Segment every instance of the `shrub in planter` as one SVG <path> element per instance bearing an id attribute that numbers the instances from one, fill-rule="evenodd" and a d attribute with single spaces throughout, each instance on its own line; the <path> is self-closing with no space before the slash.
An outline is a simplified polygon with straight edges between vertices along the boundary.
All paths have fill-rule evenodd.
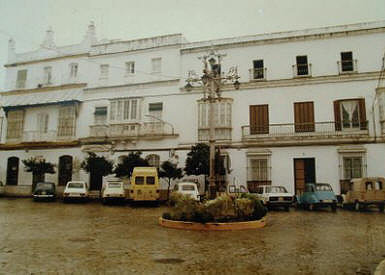
<path id="1" fill-rule="evenodd" d="M 235 200 L 235 205 L 237 212 L 238 217 L 243 218 L 241 219 L 246 219 L 252 216 L 253 212 L 254 212 L 255 202 L 255 201 L 245 198 L 239 198 Z"/>
<path id="2" fill-rule="evenodd" d="M 233 219 L 237 217 L 236 209 L 234 208 L 234 204 L 233 200 L 230 196 L 226 195 L 223 195 L 213 200 L 209 200 L 204 204 L 207 211 L 216 221 L 229 219 Z"/>

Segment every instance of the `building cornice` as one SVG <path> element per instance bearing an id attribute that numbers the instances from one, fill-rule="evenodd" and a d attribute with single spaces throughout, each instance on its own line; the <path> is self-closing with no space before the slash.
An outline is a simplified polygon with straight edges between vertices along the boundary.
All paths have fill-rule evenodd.
<path id="1" fill-rule="evenodd" d="M 32 142 L 14 143 L 10 143 L 0 144 L 0 150 L 14 150 L 45 149 L 67 148 L 69 147 L 79 147 L 80 145 L 79 141 L 70 141 L 50 142 L 45 142 L 41 141 L 43 142 Z"/>
<path id="2" fill-rule="evenodd" d="M 378 80 L 380 72 L 376 71 L 377 72 L 369 72 L 335 75 L 318 76 L 298 78 L 284 79 L 271 80 L 255 81 L 241 82 L 239 91 L 245 90 L 269 88 L 284 87 L 302 86 L 309 85 L 313 85 L 333 83 L 339 83 L 355 81 L 363 81 Z M 184 87 L 181 87 L 180 90 L 185 93 L 202 93 L 202 87 L 194 87 L 191 92 L 187 91 Z M 221 89 L 222 92 L 235 91 L 234 85 L 230 84 L 225 84 Z"/>
<path id="3" fill-rule="evenodd" d="M 185 44 L 181 50 L 181 54 L 196 53 L 211 49 L 214 46 L 216 50 L 220 50 L 237 47 L 244 47 L 268 44 L 272 44 L 294 42 L 311 40 L 315 40 L 344 37 L 380 33 L 385 33 L 385 21 L 375 22 L 364 24 L 356 24 L 341 26 L 329 27 L 303 30 L 264 34 L 243 36 L 231 38 L 219 39 L 189 43 Z"/>
<path id="4" fill-rule="evenodd" d="M 83 53 L 81 54 L 67 55 L 54 57 L 39 59 L 28 61 L 17 62 L 13 63 L 6 64 L 3 66 L 7 68 L 10 67 L 14 67 L 22 65 L 26 65 L 39 63 L 55 61 L 59 60 L 75 58 L 83 57 L 87 57 L 90 55 L 87 53 Z"/>
<path id="5" fill-rule="evenodd" d="M 0 93 L 0 95 L 4 96 L 13 95 L 19 95 L 35 93 L 46 92 L 53 91 L 70 89 L 79 88 L 83 88 L 87 86 L 87 84 L 85 83 L 74 83 L 70 84 L 66 84 L 54 86 L 48 86 L 39 88 L 29 89 L 24 89 L 5 91 Z"/>

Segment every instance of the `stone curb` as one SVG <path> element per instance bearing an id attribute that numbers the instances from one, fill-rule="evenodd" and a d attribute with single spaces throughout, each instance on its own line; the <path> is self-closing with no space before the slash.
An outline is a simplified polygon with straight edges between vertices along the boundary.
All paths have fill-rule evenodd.
<path id="1" fill-rule="evenodd" d="M 385 275 L 385 259 L 383 260 L 382 260 L 375 270 L 374 273 L 374 275 Z"/>
<path id="2" fill-rule="evenodd" d="M 262 228 L 266 225 L 266 217 L 256 221 L 239 222 L 219 223 L 208 223 L 204 224 L 200 223 L 192 222 L 176 221 L 164 219 L 161 216 L 159 219 L 159 224 L 164 227 L 176 229 L 188 230 L 209 231 L 217 231 L 238 230 L 242 230 Z"/>

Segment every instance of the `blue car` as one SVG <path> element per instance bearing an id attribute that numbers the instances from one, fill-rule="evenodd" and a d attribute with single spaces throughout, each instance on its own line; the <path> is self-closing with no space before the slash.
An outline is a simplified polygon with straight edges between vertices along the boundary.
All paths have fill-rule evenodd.
<path id="1" fill-rule="evenodd" d="M 305 191 L 300 195 L 296 196 L 297 202 L 297 206 L 301 206 L 305 209 L 313 210 L 317 208 L 330 207 L 333 212 L 335 212 L 337 207 L 337 199 L 330 185 L 326 183 L 307 183 L 305 186 Z"/>

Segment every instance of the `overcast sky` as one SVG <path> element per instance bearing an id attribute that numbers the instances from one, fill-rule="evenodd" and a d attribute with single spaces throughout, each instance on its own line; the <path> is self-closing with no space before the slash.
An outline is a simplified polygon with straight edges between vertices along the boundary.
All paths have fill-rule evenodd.
<path id="1" fill-rule="evenodd" d="M 3 66 L 6 62 L 8 40 L 11 36 L 16 40 L 16 52 L 23 52 L 37 49 L 42 41 L 48 27 L 52 26 L 55 33 L 56 46 L 65 45 L 80 42 L 86 30 L 88 24 L 92 19 L 95 23 L 98 38 L 117 39 L 131 39 L 175 33 L 182 33 L 190 42 L 244 35 L 338 25 L 372 21 L 385 20 L 385 0 L 238 0 L 234 1 L 228 0 L 107 0 L 0 0 L 0 91 L 4 86 L 4 73 Z"/>

